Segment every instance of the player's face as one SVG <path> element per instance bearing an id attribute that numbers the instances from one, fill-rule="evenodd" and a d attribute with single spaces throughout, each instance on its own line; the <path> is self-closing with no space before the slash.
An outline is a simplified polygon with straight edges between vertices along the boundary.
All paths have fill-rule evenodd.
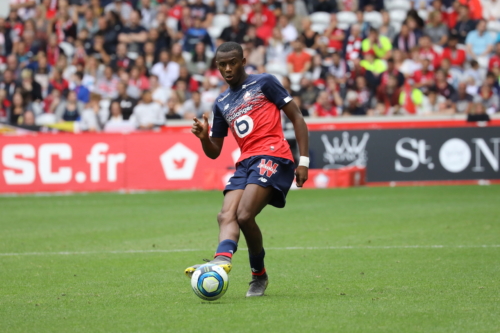
<path id="1" fill-rule="evenodd" d="M 233 86 L 239 83 L 241 79 L 244 75 L 244 67 L 246 64 L 246 59 L 240 56 L 237 51 L 231 51 L 229 52 L 221 52 L 217 53 L 216 62 L 219 70 L 221 74 L 224 79 L 229 85 Z"/>

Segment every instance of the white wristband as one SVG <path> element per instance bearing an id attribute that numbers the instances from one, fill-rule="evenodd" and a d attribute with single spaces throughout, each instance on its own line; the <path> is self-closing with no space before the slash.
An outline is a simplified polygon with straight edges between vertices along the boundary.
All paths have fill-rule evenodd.
<path id="1" fill-rule="evenodd" d="M 303 166 L 307 168 L 309 168 L 310 161 L 309 157 L 304 156 L 300 156 L 299 162 L 299 166 Z"/>

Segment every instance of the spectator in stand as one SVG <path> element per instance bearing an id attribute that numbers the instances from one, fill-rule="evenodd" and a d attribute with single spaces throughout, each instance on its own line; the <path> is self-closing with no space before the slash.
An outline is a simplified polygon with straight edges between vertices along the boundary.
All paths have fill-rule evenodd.
<path id="1" fill-rule="evenodd" d="M 291 24 L 295 27 L 298 32 L 302 32 L 302 23 L 303 19 L 307 16 L 307 9 L 306 11 L 305 6 L 302 1 L 297 1 L 297 5 L 298 3 L 300 8 L 301 7 L 304 9 L 301 11 L 297 11 L 296 9 L 296 5 L 294 0 L 289 0 L 288 3 L 285 1 L 283 1 L 283 7 L 285 7 L 282 11 L 286 16 Z"/>
<path id="2" fill-rule="evenodd" d="M 75 40 L 77 36 L 77 32 L 76 25 L 71 18 L 68 12 L 68 8 L 60 6 L 58 13 L 57 18 L 52 27 L 52 31 L 56 34 L 58 38 L 58 42 L 66 41 L 71 43 Z"/>
<path id="3" fill-rule="evenodd" d="M 456 36 L 450 36 L 447 46 L 448 47 L 445 47 L 441 56 L 444 59 L 449 59 L 452 66 L 457 66 L 455 67 L 463 68 L 464 65 L 466 60 L 466 54 L 465 50 L 457 48 L 458 41 L 458 37 Z"/>
<path id="4" fill-rule="evenodd" d="M 62 78 L 60 70 L 54 68 L 53 72 L 52 77 L 49 81 L 49 92 L 53 90 L 54 89 L 58 90 L 62 93 L 60 94 L 64 94 L 68 91 L 69 86 L 68 82 L 64 79 Z"/>
<path id="5" fill-rule="evenodd" d="M 362 109 L 365 114 L 371 109 L 372 103 L 372 99 L 373 95 L 372 91 L 376 91 L 376 89 L 374 86 L 371 90 L 368 85 L 367 80 L 364 76 L 358 76 L 355 80 L 355 86 L 353 87 L 357 94 L 358 98 L 358 106 Z"/>
<path id="6" fill-rule="evenodd" d="M 84 13 L 79 19 L 77 23 L 77 30 L 78 34 L 84 29 L 85 29 L 92 35 L 94 35 L 99 30 L 98 21 L 95 11 L 90 7 L 87 7 L 84 12 Z"/>
<path id="7" fill-rule="evenodd" d="M 200 18 L 195 17 L 193 20 L 193 26 L 188 29 L 185 34 L 183 42 L 183 50 L 192 53 L 197 43 L 202 42 L 213 50 L 214 49 L 213 45 L 212 40 L 206 29 L 202 26 L 202 22 Z"/>
<path id="8" fill-rule="evenodd" d="M 360 58 L 361 54 L 361 44 L 362 42 L 361 29 L 359 24 L 353 24 L 350 28 L 350 33 L 346 40 L 345 53 L 344 51 L 345 57 L 347 61 Z"/>
<path id="9" fill-rule="evenodd" d="M 203 115 L 209 117 L 212 108 L 209 104 L 201 102 L 201 95 L 198 91 L 194 91 L 191 96 L 191 98 L 185 101 L 180 112 L 184 119 L 193 119 L 193 117 L 202 118 Z"/>
<path id="10" fill-rule="evenodd" d="M 383 10 L 382 12 L 381 10 L 382 20 L 382 24 L 379 28 L 379 33 L 384 36 L 388 38 L 389 40 L 393 40 L 397 34 L 396 30 L 393 25 L 390 24 L 390 19 L 389 12 L 385 10 Z"/>
<path id="11" fill-rule="evenodd" d="M 332 55 L 331 60 L 331 64 L 328 68 L 328 72 L 335 77 L 335 78 L 340 79 L 345 77 L 349 69 L 348 65 L 347 65 L 346 61 L 343 60 L 339 52 L 333 52 Z"/>
<path id="12" fill-rule="evenodd" d="M 106 66 L 104 70 L 104 75 L 97 80 L 96 85 L 95 92 L 100 95 L 104 99 L 112 99 L 117 97 L 118 93 L 117 86 L 119 82 L 119 78 L 115 74 L 111 66 Z"/>
<path id="13" fill-rule="evenodd" d="M 159 79 L 159 81 L 162 86 L 170 89 L 179 76 L 180 67 L 177 63 L 170 61 L 170 56 L 168 50 L 161 50 L 159 57 L 160 61 L 154 65 L 150 73 L 156 75 Z"/>
<path id="14" fill-rule="evenodd" d="M 0 122 L 8 123 L 9 121 L 9 117 L 11 102 L 7 99 L 7 95 L 5 90 L 1 89 L 0 90 Z"/>
<path id="15" fill-rule="evenodd" d="M 493 70 L 495 68 L 500 68 L 500 42 L 497 42 L 495 46 L 495 51 L 494 55 L 490 58 L 489 62 L 488 67 L 489 70 Z"/>
<path id="16" fill-rule="evenodd" d="M 76 92 L 77 96 L 77 100 L 83 103 L 88 103 L 90 98 L 90 92 L 87 87 L 85 87 L 82 83 L 83 77 L 83 73 L 81 72 L 76 72 L 73 76 L 73 81 L 72 79 L 74 86 L 73 90 Z"/>
<path id="17" fill-rule="evenodd" d="M 77 94 L 73 91 L 68 91 L 66 94 L 66 98 L 59 104 L 55 111 L 55 114 L 58 122 L 70 122 L 79 120 L 81 115 L 84 108 L 84 104 L 77 100 Z"/>
<path id="18" fill-rule="evenodd" d="M 186 65 L 186 61 L 183 56 L 182 53 L 182 45 L 179 43 L 174 43 L 171 48 L 171 61 L 175 62 L 179 64 L 179 66 L 184 66 Z M 196 45 L 200 44 L 200 42 L 196 44 Z"/>
<path id="19" fill-rule="evenodd" d="M 113 2 L 109 3 L 104 9 L 105 12 L 113 12 L 118 13 L 122 21 L 128 21 L 132 14 L 133 10 L 132 6 L 122 0 L 113 0 Z"/>
<path id="20" fill-rule="evenodd" d="M 205 49 L 205 45 L 202 43 L 198 43 L 195 47 L 194 52 L 190 60 L 187 64 L 188 71 L 192 74 L 203 75 L 209 67 L 212 60 L 212 58 L 207 56 Z"/>
<path id="21" fill-rule="evenodd" d="M 385 85 L 388 81 L 388 77 L 391 75 L 395 76 L 397 80 L 397 85 L 399 88 L 403 86 L 405 79 L 404 75 L 396 68 L 395 63 L 393 58 L 389 58 L 387 61 L 387 70 L 381 74 L 378 78 L 378 85 L 381 86 Z"/>
<path id="22" fill-rule="evenodd" d="M 243 43 L 245 34 L 246 34 L 247 26 L 237 15 L 231 15 L 230 19 L 231 25 L 223 30 L 219 38 L 225 42 L 232 41 L 241 44 Z"/>
<path id="23" fill-rule="evenodd" d="M 337 1 L 333 0 L 314 0 L 310 1 L 312 9 L 312 12 L 321 12 L 336 13 L 338 10 L 338 6 Z"/>
<path id="24" fill-rule="evenodd" d="M 418 89 L 413 85 L 413 81 L 407 79 L 403 87 L 399 96 L 399 108 L 392 109 L 390 114 L 406 114 L 410 115 L 415 114 L 422 114 L 426 111 L 423 108 L 423 104 L 425 99 L 425 95 Z"/>
<path id="25" fill-rule="evenodd" d="M 328 47 L 338 52 L 342 52 L 346 35 L 344 30 L 339 28 L 337 19 L 335 14 L 331 14 L 330 25 L 326 31 L 325 30 L 324 36 L 329 37 L 329 42 Z"/>
<path id="26" fill-rule="evenodd" d="M 447 113 L 451 112 L 452 109 L 446 109 L 446 98 L 441 95 L 439 95 L 435 89 L 432 88 L 427 91 L 425 98 L 424 96 L 422 107 L 418 109 L 418 114 L 423 115 L 433 115 Z"/>
<path id="27" fill-rule="evenodd" d="M 144 44 L 147 40 L 148 35 L 146 30 L 141 24 L 141 13 L 137 10 L 133 10 L 130 15 L 130 20 L 128 20 L 128 25 L 124 27 L 120 32 L 117 40 L 121 43 L 126 43 L 128 46 L 128 52 L 133 54 L 137 56 L 141 52 L 143 48 Z"/>
<path id="28" fill-rule="evenodd" d="M 294 25 L 292 25 L 289 21 L 288 17 L 282 14 L 279 18 L 277 27 L 279 27 L 281 31 L 281 33 L 285 42 L 291 42 L 295 41 L 298 37 L 299 35 L 297 30 Z"/>
<path id="29" fill-rule="evenodd" d="M 284 41 L 282 35 L 281 31 L 277 26 L 273 30 L 273 35 L 268 41 L 268 45 L 266 51 L 266 63 L 277 63 L 281 64 L 286 63 L 287 57 L 291 50 L 288 42 Z"/>
<path id="30" fill-rule="evenodd" d="M 137 95 L 130 95 L 135 98 L 139 98 L 140 96 L 140 91 L 149 90 L 150 88 L 149 81 L 146 75 L 142 74 L 141 73 L 138 67 L 134 66 L 131 70 L 130 73 L 130 78 L 128 82 L 129 89 L 131 87 L 135 87 L 138 92 Z"/>
<path id="31" fill-rule="evenodd" d="M 156 9 L 151 4 L 151 0 L 140 0 L 140 4 L 141 24 L 144 28 L 149 29 L 151 28 L 151 23 L 152 25 L 153 18 L 155 18 L 157 14 Z"/>
<path id="32" fill-rule="evenodd" d="M 311 67 L 311 62 L 312 58 L 310 54 L 304 50 L 303 44 L 299 39 L 293 43 L 293 52 L 289 54 L 287 58 L 288 70 L 289 73 L 304 73 L 308 71 Z"/>
<path id="33" fill-rule="evenodd" d="M 127 55 L 127 45 L 124 43 L 119 43 L 116 48 L 116 55 L 112 55 L 112 59 L 110 63 L 110 64 L 114 71 L 116 71 L 120 68 L 124 68 L 127 71 L 129 71 L 131 67 L 132 67 L 134 63 L 132 59 L 130 59 Z"/>
<path id="34" fill-rule="evenodd" d="M 137 129 L 146 130 L 159 126 L 163 125 L 165 121 L 164 115 L 159 104 L 153 102 L 151 93 L 149 90 L 145 90 L 142 95 L 141 101 L 134 109 L 132 116 Z"/>
<path id="35" fill-rule="evenodd" d="M 4 73 L 2 80 L 0 84 L 0 89 L 5 90 L 6 92 L 7 100 L 11 101 L 13 100 L 13 96 L 16 91 L 18 84 L 15 82 L 13 73 L 11 70 L 7 69 Z"/>
<path id="36" fill-rule="evenodd" d="M 387 84 L 378 86 L 376 93 L 376 100 L 377 104 L 376 108 L 378 115 L 396 114 L 399 112 L 400 104 L 400 98 L 401 90 L 398 86 L 397 78 L 392 75 L 388 75 Z"/>
<path id="37" fill-rule="evenodd" d="M 24 103 L 22 95 L 20 92 L 15 92 L 13 95 L 12 100 L 12 104 L 10 108 L 9 121 L 10 125 L 16 125 L 22 122 L 22 117 L 25 111 L 31 111 L 30 107 Z"/>
<path id="38" fill-rule="evenodd" d="M 163 107 L 163 108 L 166 107 L 167 101 L 168 99 L 171 95 L 171 90 L 167 88 L 161 86 L 159 83 L 158 77 L 155 75 L 150 75 L 149 80 L 150 88 L 152 95 L 152 97 L 153 101 L 157 103 Z"/>
<path id="39" fill-rule="evenodd" d="M 101 122 L 100 117 L 100 96 L 96 94 L 92 94 L 89 102 L 83 110 L 82 109 L 81 118 L 79 122 L 80 130 L 86 132 L 97 132 L 102 130 L 104 126 Z"/>
<path id="40" fill-rule="evenodd" d="M 486 20 L 480 20 L 477 24 L 476 29 L 468 33 L 466 39 L 467 53 L 469 57 L 478 61 L 481 67 L 487 68 L 489 59 L 488 57 L 493 50 L 493 46 L 495 43 L 495 36 L 490 32 L 486 30 Z"/>
<path id="41" fill-rule="evenodd" d="M 195 0 L 194 3 L 189 6 L 191 10 L 191 17 L 196 19 L 197 18 L 201 20 L 202 21 L 206 21 L 211 22 L 211 18 L 213 15 L 214 8 L 211 6 L 206 5 L 203 1 L 204 0 Z"/>
<path id="42" fill-rule="evenodd" d="M 469 94 L 468 94 L 466 90 L 467 86 L 465 82 L 460 82 L 458 86 L 456 97 L 454 101 L 456 109 L 456 112 L 462 114 L 468 114 L 471 112 L 473 101 L 473 96 Z"/>
<path id="43" fill-rule="evenodd" d="M 41 85 L 33 79 L 33 75 L 31 69 L 24 69 L 21 74 L 20 90 L 23 97 L 24 103 L 35 103 L 37 104 L 43 100 L 42 91 Z M 39 113 L 35 106 L 32 108 Z"/>
<path id="44" fill-rule="evenodd" d="M 488 21 L 493 21 L 500 20 L 500 1 L 498 0 L 481 0 L 483 9 L 483 18 Z"/>
<path id="45" fill-rule="evenodd" d="M 478 94 L 474 98 L 474 103 L 482 105 L 485 109 L 487 114 L 493 114 L 499 112 L 500 103 L 499 100 L 499 96 L 494 93 L 489 85 L 483 84 L 480 89 Z"/>
<path id="46" fill-rule="evenodd" d="M 120 126 L 125 120 L 122 114 L 122 110 L 119 102 L 115 100 L 111 102 L 110 107 L 110 114 L 109 118 L 106 123 L 105 126 L 104 130 L 107 132 L 111 130 L 112 128 L 116 126 Z"/>
<path id="47" fill-rule="evenodd" d="M 299 108 L 301 112 L 304 117 L 309 117 L 310 115 L 308 110 L 304 108 L 301 100 L 299 95 L 298 95 L 294 93 L 292 96 L 294 101 Z"/>
<path id="48" fill-rule="evenodd" d="M 446 109 L 454 108 L 453 102 L 456 98 L 456 92 L 454 88 L 448 83 L 447 78 L 444 72 L 440 69 L 435 72 L 435 84 L 430 88 L 436 90 L 438 94 L 446 98 Z"/>
<path id="49" fill-rule="evenodd" d="M 415 83 L 415 87 L 421 90 L 424 94 L 428 91 L 430 87 L 434 85 L 435 81 L 435 75 L 430 63 L 429 59 L 425 58 L 422 61 L 422 65 L 421 69 L 416 71 L 413 78 Z"/>
<path id="50" fill-rule="evenodd" d="M 352 90 L 347 93 L 346 97 L 346 101 L 345 105 L 343 109 L 343 115 L 348 116 L 357 116 L 366 115 L 366 111 L 362 108 L 359 105 L 358 99 L 358 95 L 354 90 L 353 92 Z"/>
<path id="51" fill-rule="evenodd" d="M 312 64 L 311 68 L 309 72 L 311 75 L 311 79 L 314 83 L 316 85 L 320 86 L 322 90 L 325 88 L 325 79 L 328 72 L 328 69 L 322 64 L 322 60 L 321 55 L 317 54 L 313 56 L 312 60 Z"/>
<path id="52" fill-rule="evenodd" d="M 457 36 L 459 44 L 465 44 L 465 41 L 468 34 L 475 29 L 476 23 L 472 20 L 470 18 L 469 8 L 464 5 L 460 5 L 458 12 L 458 20 L 454 28 L 450 31 L 452 35 Z"/>
<path id="53" fill-rule="evenodd" d="M 178 102 L 177 97 L 174 95 L 168 99 L 165 118 L 168 120 L 178 120 L 182 119 L 182 117 L 179 113 L 182 107 Z"/>
<path id="54" fill-rule="evenodd" d="M 138 102 L 135 98 L 131 97 L 128 93 L 128 86 L 126 82 L 120 81 L 117 85 L 117 90 L 118 96 L 112 102 L 118 102 L 120 106 L 122 115 L 124 120 L 128 120 L 132 114 L 134 109 Z"/>
<path id="55" fill-rule="evenodd" d="M 248 0 L 252 7 L 252 11 L 248 15 L 247 19 L 247 23 L 255 26 L 258 22 L 257 23 L 256 17 L 261 17 L 262 24 L 268 27 L 268 29 L 272 29 L 276 24 L 276 18 L 274 13 L 264 5 L 261 1 L 257 0 Z"/>
<path id="56" fill-rule="evenodd" d="M 301 79 L 300 86 L 299 95 L 303 103 L 304 108 L 308 109 L 315 103 L 320 91 L 312 82 L 306 75 Z"/>
<path id="57" fill-rule="evenodd" d="M 387 70 L 387 66 L 385 61 L 377 58 L 375 56 L 373 49 L 369 49 L 369 50 L 363 53 L 364 57 L 364 59 L 360 61 L 360 65 L 368 72 L 370 72 L 373 77 L 373 79 L 379 75 L 380 74 Z"/>
<path id="58" fill-rule="evenodd" d="M 359 7 L 360 9 L 364 9 L 366 11 L 380 11 L 384 9 L 384 1 L 382 0 L 359 0 Z"/>
<path id="59" fill-rule="evenodd" d="M 328 92 L 324 91 L 321 91 L 318 96 L 316 101 L 313 105 L 309 111 L 310 114 L 315 117 L 333 117 L 338 115 L 336 107 L 334 106 L 329 97 Z"/>
<path id="60" fill-rule="evenodd" d="M 189 72 L 186 66 L 182 66 L 180 69 L 179 76 L 178 80 L 176 81 L 176 85 L 178 81 L 184 81 L 186 84 L 186 89 L 190 92 L 198 91 L 199 89 L 199 82 L 195 79 L 193 77 Z"/>
<path id="61" fill-rule="evenodd" d="M 443 46 L 447 43 L 448 37 L 448 28 L 444 22 L 440 11 L 434 11 L 429 14 L 428 21 L 424 29 L 424 33 L 430 38 L 432 43 L 438 45 Z"/>
<path id="62" fill-rule="evenodd" d="M 381 59 L 388 59 L 391 55 L 392 45 L 389 39 L 385 36 L 379 35 L 378 30 L 372 27 L 368 36 L 362 43 L 362 49 L 363 53 L 373 51 L 374 56 Z"/>
<path id="63" fill-rule="evenodd" d="M 494 94 L 499 96 L 500 98 L 500 88 L 499 83 L 500 85 L 499 78 L 499 77 L 492 72 L 488 72 L 486 76 L 485 84 L 487 84 L 492 90 Z"/>

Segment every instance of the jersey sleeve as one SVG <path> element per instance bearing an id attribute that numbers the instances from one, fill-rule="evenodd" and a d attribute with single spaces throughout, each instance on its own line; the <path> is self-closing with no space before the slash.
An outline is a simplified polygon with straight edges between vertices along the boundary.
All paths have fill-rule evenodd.
<path id="1" fill-rule="evenodd" d="M 217 105 L 218 104 L 214 103 L 212 111 L 213 113 L 213 122 L 212 127 L 210 132 L 210 136 L 216 138 L 222 138 L 227 136 L 229 127 L 221 112 L 218 110 Z"/>
<path id="2" fill-rule="evenodd" d="M 263 83 L 261 87 L 261 90 L 265 97 L 273 103 L 280 109 L 292 100 L 292 98 L 287 91 L 277 79 L 276 77 L 270 74 L 266 74 L 263 79 Z"/>

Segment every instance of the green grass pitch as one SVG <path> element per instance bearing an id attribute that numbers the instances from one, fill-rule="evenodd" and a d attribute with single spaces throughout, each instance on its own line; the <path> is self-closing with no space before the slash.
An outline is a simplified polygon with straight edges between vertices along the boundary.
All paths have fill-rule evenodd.
<path id="1" fill-rule="evenodd" d="M 216 215 L 223 200 L 220 192 L 168 192 L 133 194 L 108 193 L 55 196 L 0 197 L 0 332 L 270 332 L 500 332 L 500 186 L 453 186 L 447 187 L 366 188 L 338 190 L 311 190 L 293 191 L 289 194 L 287 207 L 281 210 L 269 207 L 258 217 L 267 250 L 266 265 L 271 278 L 266 297 L 249 299 L 244 298 L 250 276 L 244 237 L 235 258 L 227 294 L 215 303 L 203 302 L 195 296 L 183 272 L 184 268 L 212 255 L 217 242 Z"/>

